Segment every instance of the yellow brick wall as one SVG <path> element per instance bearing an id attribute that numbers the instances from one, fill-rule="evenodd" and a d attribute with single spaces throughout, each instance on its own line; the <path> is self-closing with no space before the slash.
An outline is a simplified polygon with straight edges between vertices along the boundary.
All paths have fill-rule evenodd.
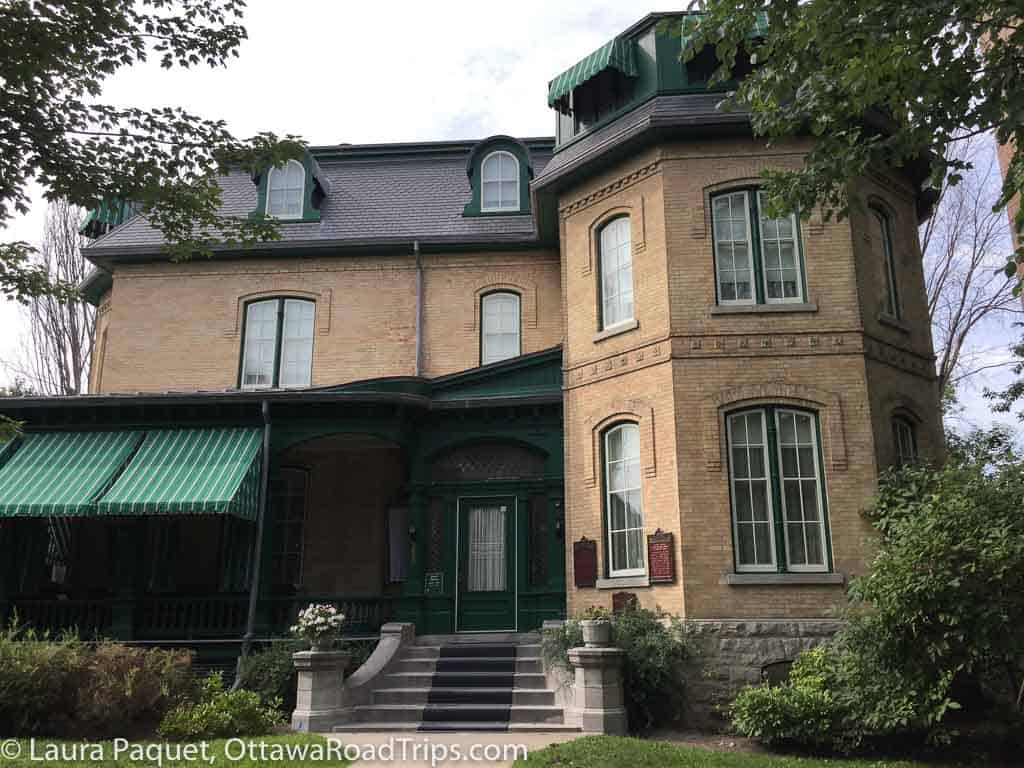
<path id="1" fill-rule="evenodd" d="M 567 318 L 565 400 L 568 577 L 570 614 L 595 604 L 610 607 L 614 591 L 634 592 L 642 603 L 696 618 L 813 618 L 831 615 L 845 601 L 842 585 L 727 585 L 719 581 L 734 569 L 727 464 L 723 449 L 725 412 L 746 405 L 778 403 L 812 408 L 819 415 L 834 570 L 847 576 L 863 573 L 873 534 L 862 513 L 876 489 L 878 467 L 891 462 L 891 410 L 897 392 L 913 399 L 923 454 L 941 453 L 941 437 L 912 196 L 897 179 L 869 179 L 854 187 L 853 196 L 883 198 L 896 214 L 896 261 L 904 312 L 903 328 L 877 321 L 878 272 L 863 234 L 864 214 L 828 221 L 817 208 L 800 222 L 807 283 L 806 306 L 787 312 L 722 313 L 716 309 L 709 197 L 720 190 L 757 184 L 763 168 L 798 168 L 808 144 L 788 141 L 771 147 L 749 140 L 664 144 L 618 165 L 564 193 L 559 202 L 563 255 L 562 287 Z M 660 528 L 675 535 L 678 580 L 674 585 L 577 590 L 573 585 L 571 547 L 582 535 L 601 541 L 602 486 L 594 433 L 619 418 L 640 421 L 645 534 Z M 637 328 L 608 338 L 597 338 L 596 230 L 609 216 L 630 213 Z M 605 545 L 598 545 L 602 573 Z"/>
<path id="2" fill-rule="evenodd" d="M 316 299 L 312 379 L 314 386 L 378 377 L 415 373 L 416 283 L 415 259 L 409 255 L 305 259 L 202 261 L 125 266 L 116 270 L 109 311 L 99 325 L 98 341 L 107 330 L 100 363 L 90 384 L 95 392 L 229 389 L 237 386 L 243 309 L 246 300 L 271 295 L 293 295 Z M 435 376 L 479 366 L 479 294 L 497 287 L 521 292 L 523 353 L 556 346 L 562 338 L 558 257 L 553 251 L 424 256 L 424 376 Z"/>

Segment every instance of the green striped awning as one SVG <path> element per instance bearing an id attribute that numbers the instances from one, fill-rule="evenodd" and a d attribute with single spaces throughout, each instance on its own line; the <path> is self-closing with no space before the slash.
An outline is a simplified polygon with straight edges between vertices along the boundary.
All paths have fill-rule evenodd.
<path id="1" fill-rule="evenodd" d="M 767 36 L 769 23 L 767 11 L 759 11 L 755 14 L 754 27 L 748 33 L 747 38 L 752 39 L 763 38 Z M 703 20 L 703 15 L 698 13 L 691 13 L 684 16 L 682 22 L 681 49 L 685 52 L 688 45 L 693 36 L 688 33 L 688 27 L 696 23 L 699 27 L 699 23 Z"/>
<path id="2" fill-rule="evenodd" d="M 108 487 L 142 438 L 142 432 L 108 431 L 81 432 L 28 433 L 21 439 L 0 469 L 0 517 L 86 516 L 95 514 L 97 497 Z"/>
<path id="3" fill-rule="evenodd" d="M 634 40 L 615 38 L 610 41 L 553 79 L 549 84 L 548 105 L 553 107 L 568 96 L 570 92 L 606 69 L 613 68 L 630 77 L 636 77 L 639 73 L 636 62 Z"/>
<path id="4" fill-rule="evenodd" d="M 259 491 L 261 435 L 259 428 L 198 428 L 150 431 L 135 456 L 113 486 L 98 502 L 98 514 L 116 516 L 229 514 L 245 519 L 256 519 Z"/>

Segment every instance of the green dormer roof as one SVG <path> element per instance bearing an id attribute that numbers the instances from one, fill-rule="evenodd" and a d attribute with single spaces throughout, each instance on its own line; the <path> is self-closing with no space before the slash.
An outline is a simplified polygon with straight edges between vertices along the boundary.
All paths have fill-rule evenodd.
<path id="1" fill-rule="evenodd" d="M 616 37 L 553 79 L 549 84 L 548 105 L 553 107 L 568 97 L 573 90 L 606 69 L 615 69 L 630 77 L 637 77 L 639 73 L 637 66 L 634 40 Z"/>

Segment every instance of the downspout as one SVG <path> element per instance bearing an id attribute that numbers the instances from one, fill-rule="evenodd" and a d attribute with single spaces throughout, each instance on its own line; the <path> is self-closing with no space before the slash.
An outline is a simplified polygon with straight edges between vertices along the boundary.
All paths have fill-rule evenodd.
<path id="1" fill-rule="evenodd" d="M 415 333 L 415 376 L 420 376 L 422 372 L 422 352 L 423 342 L 422 338 L 423 318 L 423 272 L 421 254 L 418 240 L 413 241 L 413 250 L 416 261 L 416 310 Z"/>
<path id="2" fill-rule="evenodd" d="M 242 640 L 241 653 L 239 658 L 234 683 L 231 690 L 237 690 L 241 684 L 241 661 L 249 655 L 255 635 L 255 626 L 260 586 L 262 553 L 269 484 L 271 422 L 269 401 L 263 400 L 261 406 L 263 429 L 261 473 L 256 525 L 256 535 L 253 552 L 253 568 L 250 587 L 246 630 Z"/>

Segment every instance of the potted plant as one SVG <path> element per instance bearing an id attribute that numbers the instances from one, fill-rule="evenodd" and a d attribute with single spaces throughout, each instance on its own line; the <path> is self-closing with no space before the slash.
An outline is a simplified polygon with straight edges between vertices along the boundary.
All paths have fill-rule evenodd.
<path id="1" fill-rule="evenodd" d="M 340 636 L 342 627 L 346 618 L 334 604 L 311 604 L 298 613 L 297 623 L 291 627 L 292 634 L 310 641 L 312 651 L 322 652 L 330 650 L 336 639 Z"/>
<path id="2" fill-rule="evenodd" d="M 590 608 L 584 614 L 584 618 L 580 621 L 585 647 L 600 647 L 610 645 L 612 628 L 610 616 L 606 610 L 601 608 Z"/>

